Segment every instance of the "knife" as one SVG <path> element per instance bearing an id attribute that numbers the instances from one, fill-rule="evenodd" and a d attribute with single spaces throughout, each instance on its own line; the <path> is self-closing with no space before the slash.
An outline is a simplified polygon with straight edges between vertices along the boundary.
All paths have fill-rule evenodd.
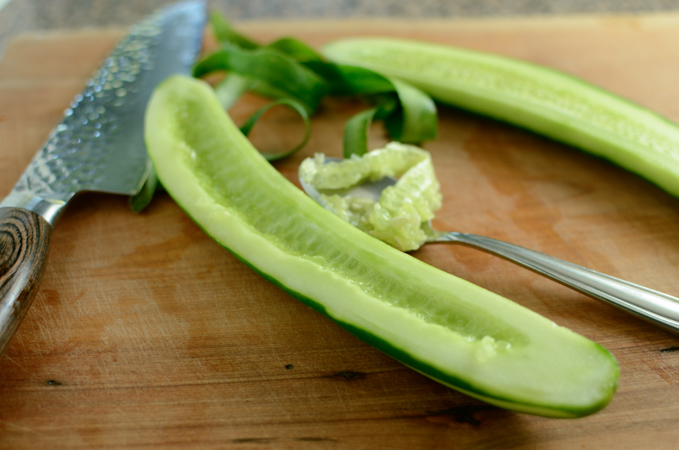
<path id="1" fill-rule="evenodd" d="M 143 128 L 146 105 L 155 86 L 171 74 L 189 73 L 201 49 L 204 25 L 206 21 L 206 7 L 204 1 L 185 1 L 167 6 L 131 28 L 129 35 L 122 40 L 86 84 L 84 91 L 76 96 L 64 113 L 63 121 L 53 129 L 42 149 L 36 154 L 12 191 L 0 204 L 0 354 L 4 350 L 26 313 L 38 288 L 45 268 L 51 233 L 69 201 L 78 193 L 88 191 L 111 193 L 131 196 L 139 193 L 152 169 L 145 149 Z"/>

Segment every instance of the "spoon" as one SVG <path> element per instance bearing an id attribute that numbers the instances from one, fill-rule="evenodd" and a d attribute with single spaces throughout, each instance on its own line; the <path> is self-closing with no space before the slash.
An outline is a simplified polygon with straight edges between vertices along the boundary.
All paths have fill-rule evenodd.
<path id="1" fill-rule="evenodd" d="M 539 252 L 495 239 L 474 234 L 451 231 L 435 232 L 433 237 L 425 243 L 451 243 L 467 245 L 501 257 L 576 290 L 593 298 L 617 307 L 625 311 L 675 333 L 679 333 L 679 299 L 669 295 L 568 262 Z M 397 182 L 394 178 L 386 177 L 374 183 L 368 183 L 343 191 L 341 195 L 369 198 L 378 201 L 383 189 Z M 302 188 L 314 200 L 322 205 L 320 192 L 310 185 L 298 174 Z M 325 162 L 341 161 L 341 159 L 326 157 Z"/>

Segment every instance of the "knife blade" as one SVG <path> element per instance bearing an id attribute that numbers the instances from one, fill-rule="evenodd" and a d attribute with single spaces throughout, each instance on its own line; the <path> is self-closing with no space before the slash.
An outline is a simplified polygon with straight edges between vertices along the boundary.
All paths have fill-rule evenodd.
<path id="1" fill-rule="evenodd" d="M 133 196 L 139 192 L 151 170 L 144 143 L 143 125 L 146 105 L 155 86 L 170 75 L 177 73 L 188 74 L 201 50 L 203 31 L 206 20 L 206 6 L 204 1 L 186 1 L 167 6 L 131 28 L 128 35 L 121 40 L 65 111 L 61 123 L 53 129 L 43 147 L 36 154 L 11 192 L 0 204 L 0 354 L 2 353 L 25 315 L 36 293 L 45 268 L 51 232 L 71 199 L 80 192 L 91 191 Z"/>

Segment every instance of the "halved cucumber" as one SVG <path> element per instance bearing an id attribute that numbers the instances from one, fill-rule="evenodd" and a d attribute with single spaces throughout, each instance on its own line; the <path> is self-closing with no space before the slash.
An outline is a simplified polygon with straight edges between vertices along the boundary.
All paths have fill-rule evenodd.
<path id="1" fill-rule="evenodd" d="M 179 205 L 212 237 L 255 270 L 303 302 L 324 313 L 349 331 L 423 374 L 470 395 L 505 408 L 547 416 L 570 417 L 586 415 L 605 407 L 616 389 L 619 368 L 608 350 L 510 301 L 424 263 L 360 231 L 318 205 L 267 163 L 224 113 L 210 87 L 201 81 L 177 76 L 162 83 L 151 98 L 146 117 L 146 139 L 149 152 L 162 183 Z"/>
<path id="2" fill-rule="evenodd" d="M 679 196 L 679 126 L 646 109 L 564 73 L 518 60 L 496 55 L 418 41 L 381 38 L 355 38 L 331 42 L 323 48 L 323 55 L 336 62 L 366 67 L 384 75 L 403 80 L 421 89 L 437 100 L 517 125 L 577 147 L 611 161 L 650 180 L 674 196 Z"/>

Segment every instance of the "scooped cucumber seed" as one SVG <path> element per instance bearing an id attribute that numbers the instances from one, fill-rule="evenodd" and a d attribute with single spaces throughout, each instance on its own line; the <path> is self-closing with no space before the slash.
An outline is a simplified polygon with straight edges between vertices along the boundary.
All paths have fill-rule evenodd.
<path id="1" fill-rule="evenodd" d="M 441 205 L 440 185 L 435 174 L 430 153 L 415 146 L 392 142 L 385 147 L 368 153 L 361 157 L 354 155 L 350 159 L 327 163 L 323 154 L 317 154 L 312 158 L 305 159 L 300 168 L 300 175 L 304 183 L 314 188 L 321 194 L 319 200 L 324 207 L 354 226 L 402 251 L 416 250 L 428 240 L 431 231 L 427 225 Z M 384 189 L 379 199 L 375 199 L 347 194 L 347 190 L 366 182 L 375 182 L 385 177 L 399 177 L 397 183 Z"/>

